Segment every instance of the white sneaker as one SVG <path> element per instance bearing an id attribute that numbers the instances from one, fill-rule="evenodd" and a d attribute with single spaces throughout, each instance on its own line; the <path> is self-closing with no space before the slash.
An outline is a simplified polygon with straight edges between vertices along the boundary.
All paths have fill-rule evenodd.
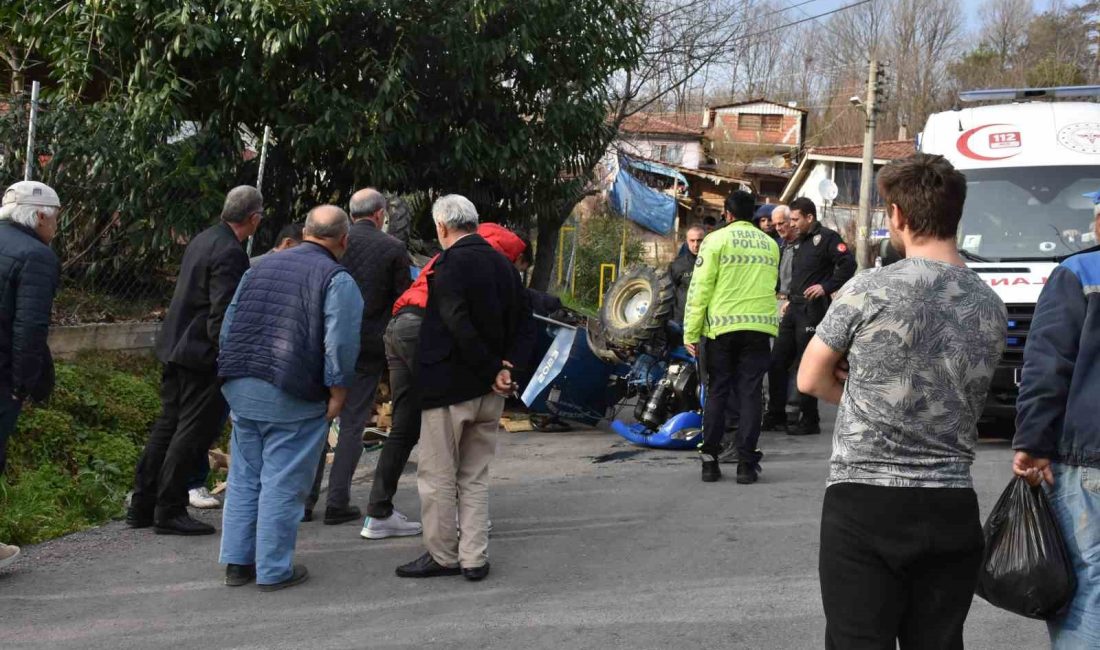
<path id="1" fill-rule="evenodd" d="M 220 500 L 209 492 L 205 486 L 203 487 L 189 490 L 189 500 L 192 507 L 199 509 L 213 509 L 220 508 L 222 505 Z"/>
<path id="2" fill-rule="evenodd" d="M 0 543 L 0 570 L 10 565 L 16 560 L 20 553 L 20 548 L 17 546 L 4 544 Z"/>
<path id="3" fill-rule="evenodd" d="M 389 518 L 382 519 L 368 516 L 360 536 L 366 539 L 382 539 L 390 537 L 414 536 L 422 534 L 422 524 L 418 522 L 412 522 L 404 515 L 395 509 Z"/>

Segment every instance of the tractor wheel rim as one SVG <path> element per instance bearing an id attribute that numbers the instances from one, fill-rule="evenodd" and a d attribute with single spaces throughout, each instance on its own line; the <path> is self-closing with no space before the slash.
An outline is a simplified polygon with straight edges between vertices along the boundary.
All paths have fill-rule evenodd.
<path id="1" fill-rule="evenodd" d="M 641 289 L 631 294 L 624 302 L 622 318 L 628 325 L 633 325 L 643 319 L 648 311 L 651 300 L 651 294 L 649 290 Z"/>

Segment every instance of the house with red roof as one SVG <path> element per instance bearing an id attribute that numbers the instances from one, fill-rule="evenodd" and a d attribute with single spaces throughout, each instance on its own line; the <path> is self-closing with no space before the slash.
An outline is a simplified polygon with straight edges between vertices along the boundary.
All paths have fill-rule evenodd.
<path id="1" fill-rule="evenodd" d="M 818 207 L 819 216 L 826 225 L 839 230 L 847 239 L 850 235 L 845 232 L 853 227 L 859 203 L 863 148 L 861 143 L 835 146 L 813 147 L 808 150 L 796 168 L 780 197 L 781 202 L 786 203 L 798 197 L 810 198 Z M 873 157 L 875 172 L 890 161 L 907 157 L 916 152 L 915 140 L 908 139 L 876 142 Z M 883 217 L 882 202 L 875 187 L 872 194 L 873 226 L 883 228 Z M 835 192 L 835 199 L 825 200 Z"/>
<path id="2" fill-rule="evenodd" d="M 698 169 L 703 161 L 703 131 L 699 128 L 694 128 L 647 113 L 636 113 L 625 118 L 619 127 L 620 137 L 618 143 L 619 150 L 628 155 L 690 169 Z"/>

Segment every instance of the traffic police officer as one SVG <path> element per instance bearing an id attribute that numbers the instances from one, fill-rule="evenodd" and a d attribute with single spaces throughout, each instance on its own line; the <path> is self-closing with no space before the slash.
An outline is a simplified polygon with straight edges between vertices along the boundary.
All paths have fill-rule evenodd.
<path id="1" fill-rule="evenodd" d="M 856 270 L 856 261 L 851 251 L 838 233 L 821 225 L 817 220 L 816 207 L 810 199 L 802 197 L 789 203 L 791 224 L 798 230 L 799 236 L 791 262 L 791 275 L 787 307 L 780 322 L 779 333 L 772 355 L 772 371 L 780 374 L 800 357 L 814 334 L 818 324 L 824 317 L 831 302 L 831 296 L 853 277 Z M 781 381 L 771 381 L 769 385 L 769 407 L 761 427 L 767 430 L 780 430 L 786 426 L 785 408 L 788 395 L 788 383 Z M 801 420 L 787 432 L 792 435 L 810 435 L 820 433 L 817 398 L 800 394 Z"/>
<path id="2" fill-rule="evenodd" d="M 739 191 L 730 195 L 725 201 L 725 217 L 731 224 L 706 236 L 700 250 L 688 292 L 684 323 L 684 342 L 693 355 L 705 336 L 704 363 L 708 376 L 703 422 L 704 440 L 700 448 L 703 457 L 702 481 L 715 482 L 721 475 L 718 456 L 721 452 L 729 397 L 735 391 L 740 400 L 740 422 L 736 443 L 738 453 L 737 482 L 747 484 L 757 481 L 760 455 L 756 448 L 760 433 L 762 380 L 769 367 L 770 343 L 779 328 L 775 291 L 778 276 L 779 249 L 774 240 L 751 224 L 755 201 L 750 193 Z"/>

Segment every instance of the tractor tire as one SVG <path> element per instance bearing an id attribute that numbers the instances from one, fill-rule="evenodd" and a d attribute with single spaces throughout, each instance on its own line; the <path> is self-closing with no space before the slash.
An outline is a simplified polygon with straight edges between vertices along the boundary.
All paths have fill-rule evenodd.
<path id="1" fill-rule="evenodd" d="M 604 302 L 599 314 L 604 336 L 609 344 L 616 347 L 633 348 L 650 341 L 662 334 L 665 326 L 673 311 L 675 294 L 670 275 L 666 272 L 644 266 L 637 266 L 629 269 L 614 282 L 605 295 Z"/>

